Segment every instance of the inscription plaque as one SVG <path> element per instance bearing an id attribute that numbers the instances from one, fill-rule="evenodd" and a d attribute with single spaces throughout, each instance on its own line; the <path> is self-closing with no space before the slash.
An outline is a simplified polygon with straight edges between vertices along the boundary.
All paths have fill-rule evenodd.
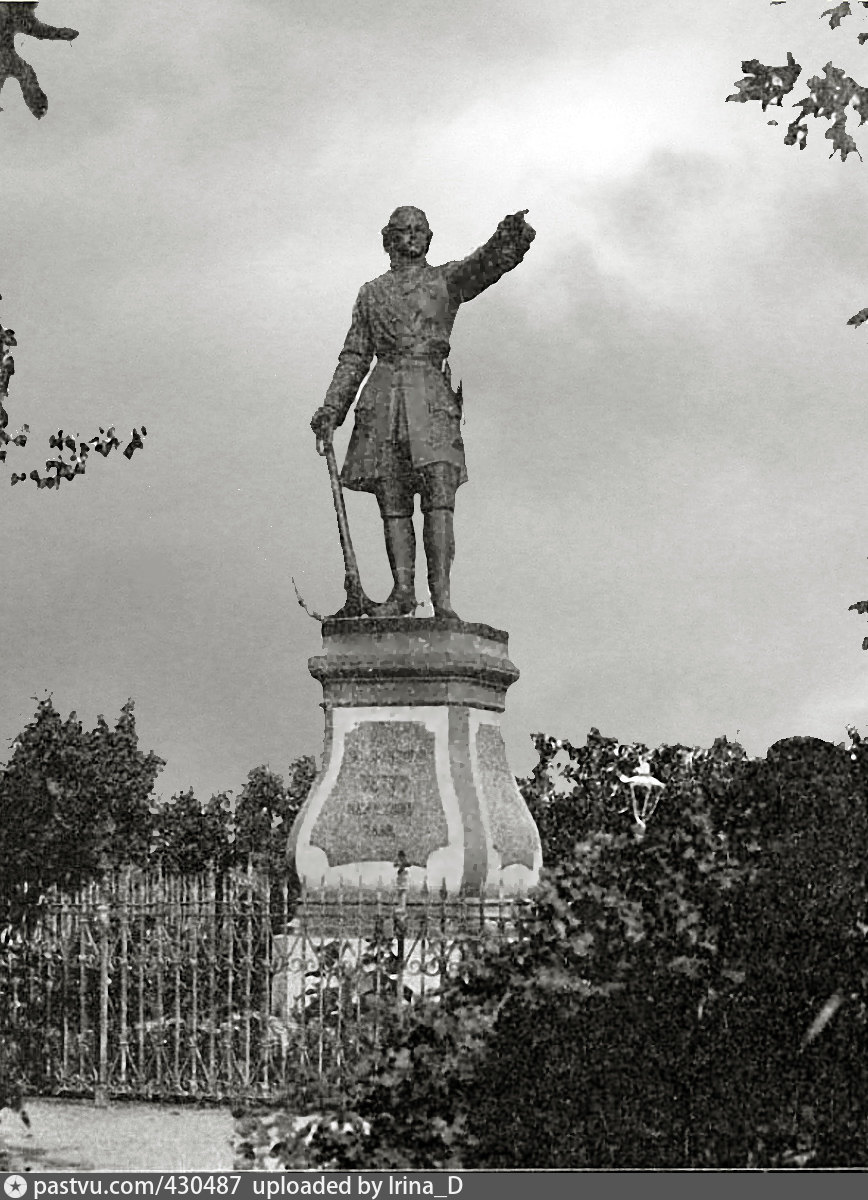
<path id="1" fill-rule="evenodd" d="M 425 868 L 429 854 L 448 843 L 448 830 L 440 796 L 435 763 L 435 734 L 419 722 L 364 721 L 346 734 L 338 777 L 312 829 L 309 842 L 325 851 L 331 867 L 358 862 L 394 862 L 402 850 L 408 864 Z"/>

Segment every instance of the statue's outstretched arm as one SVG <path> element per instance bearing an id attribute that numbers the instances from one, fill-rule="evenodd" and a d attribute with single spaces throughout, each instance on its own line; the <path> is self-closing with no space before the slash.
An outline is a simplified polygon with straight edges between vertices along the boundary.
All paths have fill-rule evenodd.
<path id="1" fill-rule="evenodd" d="M 521 262 L 536 235 L 535 231 L 525 220 L 526 209 L 505 218 L 500 222 L 494 235 L 483 245 L 466 258 L 447 265 L 449 284 L 459 293 L 462 302 L 472 299 L 500 279 L 503 275 Z"/>
<path id="2" fill-rule="evenodd" d="M 34 16 L 29 27 L 25 32 L 38 39 L 47 40 L 74 40 L 78 35 L 78 31 L 67 27 L 56 27 L 42 22 Z"/>

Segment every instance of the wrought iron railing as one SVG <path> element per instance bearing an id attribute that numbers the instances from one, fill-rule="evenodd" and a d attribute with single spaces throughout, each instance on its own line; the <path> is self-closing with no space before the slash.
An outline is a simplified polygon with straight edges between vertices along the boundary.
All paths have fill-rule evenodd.
<path id="1" fill-rule="evenodd" d="M 515 936 L 514 902 L 408 894 L 401 881 L 394 892 L 372 895 L 350 891 L 294 895 L 285 883 L 249 872 L 174 878 L 128 871 L 112 875 L 71 894 L 48 893 L 27 927 L 11 937 L 0 954 L 0 1025 L 13 1042 L 26 1089 L 35 1093 L 244 1102 L 284 1097 L 306 1102 L 339 1098 L 347 1071 L 358 1055 L 377 1043 L 387 1022 L 420 996 L 435 993 L 441 976 L 477 950 L 484 931 L 497 937 Z"/>

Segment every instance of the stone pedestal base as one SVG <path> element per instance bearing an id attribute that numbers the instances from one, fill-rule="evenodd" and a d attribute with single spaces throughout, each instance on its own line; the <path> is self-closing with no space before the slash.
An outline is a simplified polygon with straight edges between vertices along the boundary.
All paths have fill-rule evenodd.
<path id="1" fill-rule="evenodd" d="M 409 618 L 393 620 L 342 620 L 323 623 L 324 654 L 310 660 L 309 669 L 324 687 L 325 749 L 321 771 L 292 829 L 289 851 L 301 881 L 309 888 L 373 892 L 395 888 L 400 865 L 409 900 L 415 894 L 518 896 L 536 884 L 542 860 L 538 832 L 508 767 L 500 726 L 507 687 L 519 677 L 507 654 L 507 633 L 482 625 Z"/>
<path id="2" fill-rule="evenodd" d="M 370 939 L 366 937 L 344 937 L 340 939 L 340 972 L 332 964 L 327 948 L 334 942 L 325 931 L 313 936 L 301 930 L 299 922 L 293 922 L 288 932 L 273 938 L 273 965 L 270 1013 L 288 1024 L 300 1021 L 300 1009 L 307 1006 L 316 1013 L 320 996 L 336 985 L 343 971 L 344 987 L 351 996 L 360 981 L 352 979 L 353 972 L 359 970 L 366 951 L 370 954 Z M 450 943 L 442 953 L 433 953 L 425 944 L 415 940 L 408 945 L 399 958 L 390 956 L 379 973 L 369 968 L 368 987 L 370 991 L 384 994 L 394 988 L 396 975 L 401 975 L 395 995 L 403 1000 L 434 994 L 439 989 L 444 972 L 454 972 L 461 960 L 462 946 L 457 940 Z"/>
<path id="3" fill-rule="evenodd" d="M 450 899 L 408 895 L 401 890 L 373 895 L 360 891 L 353 897 L 324 893 L 309 895 L 283 933 L 272 937 L 271 1013 L 287 1023 L 299 1022 L 301 1007 L 317 1014 L 340 983 L 350 997 L 361 989 L 378 994 L 395 994 L 403 999 L 432 994 L 440 988 L 444 975 L 453 972 L 467 955 L 475 956 L 485 935 L 507 942 L 516 936 L 522 901 L 488 901 L 480 898 Z"/>

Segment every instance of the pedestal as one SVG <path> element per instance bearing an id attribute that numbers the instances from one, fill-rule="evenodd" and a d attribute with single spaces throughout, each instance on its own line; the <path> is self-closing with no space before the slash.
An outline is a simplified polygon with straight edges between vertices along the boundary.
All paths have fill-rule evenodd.
<path id="1" fill-rule="evenodd" d="M 323 654 L 310 659 L 309 670 L 324 688 L 325 744 L 322 768 L 290 834 L 289 853 L 303 884 L 310 888 L 369 894 L 393 890 L 399 881 L 410 903 L 426 895 L 510 897 L 524 895 L 537 881 L 542 861 L 539 834 L 508 767 L 500 725 L 506 692 L 520 674 L 508 657 L 508 634 L 485 625 L 409 618 L 338 620 L 323 623 Z"/>

